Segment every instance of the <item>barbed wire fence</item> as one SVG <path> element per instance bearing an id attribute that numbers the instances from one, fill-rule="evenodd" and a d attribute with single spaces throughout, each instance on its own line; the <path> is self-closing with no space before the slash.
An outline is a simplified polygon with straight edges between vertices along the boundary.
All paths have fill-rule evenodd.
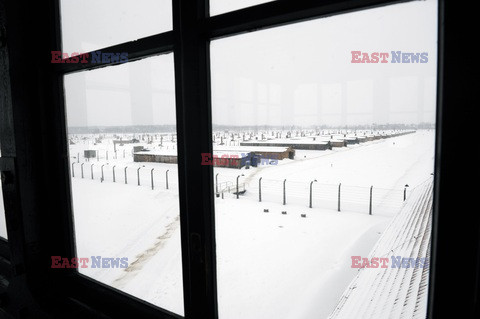
<path id="1" fill-rule="evenodd" d="M 70 169 L 72 178 L 95 180 L 104 183 L 114 183 L 147 187 L 154 189 L 178 190 L 178 176 L 176 168 L 169 169 L 149 167 L 142 165 L 116 163 L 98 162 L 72 162 Z"/>
<path id="2" fill-rule="evenodd" d="M 260 202 L 276 203 L 286 205 L 295 205 L 313 208 L 323 208 L 331 210 L 363 213 L 373 215 L 389 215 L 400 210 L 411 190 L 407 187 L 400 189 L 393 189 L 381 188 L 373 186 L 368 187 L 339 184 L 330 184 L 320 183 L 314 180 L 306 182 L 260 178 L 243 185 L 247 191 L 243 197 Z M 220 191 L 222 198 L 224 197 L 223 191 Z M 231 183 L 234 190 L 235 188 L 235 183 Z"/>
<path id="3" fill-rule="evenodd" d="M 217 197 L 225 198 L 229 196 L 238 199 L 240 194 L 244 198 L 260 202 L 275 203 L 286 205 L 295 205 L 313 208 L 322 208 L 332 210 L 364 213 L 372 215 L 389 215 L 400 210 L 409 194 L 416 188 L 430 181 L 432 176 L 411 189 L 407 186 L 402 189 L 389 189 L 372 186 L 368 187 L 339 184 L 330 184 L 320 183 L 315 180 L 306 182 L 260 178 L 249 182 L 237 182 L 223 181 L 213 185 Z M 176 169 L 155 168 L 132 164 L 100 162 L 82 162 L 72 161 L 70 169 L 73 178 L 96 180 L 102 183 L 115 183 L 148 187 L 152 189 L 174 190 L 178 192 L 178 175 Z"/>

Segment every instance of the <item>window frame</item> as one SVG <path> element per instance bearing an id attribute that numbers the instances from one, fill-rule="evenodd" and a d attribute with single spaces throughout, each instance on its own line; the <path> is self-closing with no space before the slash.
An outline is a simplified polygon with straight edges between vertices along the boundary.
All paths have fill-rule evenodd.
<path id="1" fill-rule="evenodd" d="M 12 78 L 11 91 L 2 92 L 0 135 L 3 156 L 0 162 L 7 220 L 8 242 L 0 241 L 1 252 L 7 244 L 14 275 L 45 276 L 51 286 L 46 289 L 44 279 L 35 277 L 26 284 L 41 304 L 50 305 L 58 301 L 58 311 L 76 310 L 96 317 L 109 316 L 114 317 L 130 315 L 141 318 L 182 318 L 177 315 L 113 288 L 97 282 L 70 269 L 51 271 L 48 258 L 53 255 L 75 257 L 75 240 L 72 209 L 63 81 L 64 74 L 111 66 L 119 63 L 88 64 L 50 64 L 50 51 L 61 51 L 61 36 L 59 0 L 50 0 L 47 5 L 34 4 L 28 9 L 22 9 L 23 0 L 5 4 L 7 15 L 9 37 L 23 38 L 39 46 L 37 59 L 23 63 L 21 59 L 30 57 L 27 51 L 17 57 L 11 55 L 29 47 L 24 43 L 7 42 L 10 56 L 2 56 L 2 62 L 6 59 Z M 185 318 L 218 318 L 217 303 L 213 167 L 200 165 L 200 153 L 212 153 L 212 143 L 209 49 L 210 41 L 214 39 L 301 21 L 410 1 L 374 0 L 318 0 L 274 1 L 210 17 L 208 0 L 172 0 L 173 30 L 159 34 L 101 49 L 107 52 L 129 52 L 129 62 L 155 55 L 174 52 L 181 235 Z M 449 295 L 444 287 L 449 280 L 446 265 L 450 256 L 448 252 L 449 224 L 459 225 L 446 211 L 447 193 L 455 189 L 450 183 L 456 179 L 446 169 L 446 162 L 452 156 L 447 153 L 453 142 L 447 136 L 457 127 L 454 121 L 460 116 L 446 112 L 460 90 L 459 84 L 449 83 L 444 79 L 455 78 L 459 73 L 453 67 L 461 63 L 453 59 L 457 34 L 453 31 L 445 32 L 445 0 L 439 0 L 438 21 L 438 56 L 436 144 L 432 257 L 429 291 L 428 318 L 438 317 L 445 309 Z M 480 277 L 476 267 L 480 262 L 478 218 L 473 220 L 467 238 L 474 240 L 461 252 L 473 251 L 469 273 L 476 275 L 476 286 L 464 285 L 466 292 L 457 294 L 455 301 L 460 301 L 460 296 L 468 297 L 467 291 L 479 293 Z M 36 32 L 20 27 L 29 19 L 42 23 Z M 38 69 L 37 76 L 29 80 L 22 89 L 15 85 L 32 74 L 34 68 Z M 21 100 L 21 92 L 37 92 L 25 101 Z M 31 161 L 32 150 L 40 153 L 38 162 Z M 42 287 L 49 292 L 40 297 Z M 48 35 L 42 39 L 36 39 L 41 33 Z M 42 132 L 39 138 L 35 133 L 38 129 Z M 38 111 L 32 108 L 39 102 Z M 452 43 L 445 42 L 446 36 Z M 447 66 L 445 60 L 453 64 Z"/>

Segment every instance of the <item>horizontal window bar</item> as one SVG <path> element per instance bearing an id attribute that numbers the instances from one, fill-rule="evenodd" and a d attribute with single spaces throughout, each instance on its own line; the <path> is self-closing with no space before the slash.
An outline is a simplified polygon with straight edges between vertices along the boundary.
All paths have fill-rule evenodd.
<path id="1" fill-rule="evenodd" d="M 62 74 L 71 73 L 86 70 L 91 70 L 107 66 L 120 64 L 164 53 L 168 53 L 173 51 L 174 41 L 173 31 L 167 32 L 147 37 L 90 52 L 81 52 L 78 54 L 87 55 L 85 59 L 86 63 L 82 63 L 82 58 L 73 59 L 72 57 L 66 59 L 62 59 L 62 62 L 52 63 L 54 67 L 54 72 Z M 52 52 L 51 60 L 56 60 L 57 56 L 54 57 Z M 105 57 L 98 53 L 110 54 Z M 62 52 L 70 55 L 74 52 Z M 117 55 L 116 59 L 113 55 Z"/>
<path id="2" fill-rule="evenodd" d="M 207 19 L 205 28 L 206 36 L 210 38 L 218 38 L 269 27 L 321 17 L 324 17 L 349 12 L 392 4 L 413 1 L 411 0 L 350 0 L 346 1 L 330 0 L 310 0 L 288 1 L 278 0 L 212 17 Z"/>

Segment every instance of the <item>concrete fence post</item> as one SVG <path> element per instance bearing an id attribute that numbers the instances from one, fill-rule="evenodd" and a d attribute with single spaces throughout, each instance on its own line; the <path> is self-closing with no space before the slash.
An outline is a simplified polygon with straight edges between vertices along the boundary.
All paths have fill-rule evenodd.
<path id="1" fill-rule="evenodd" d="M 74 165 L 75 163 L 74 161 L 72 164 L 72 177 L 75 177 Z"/>
<path id="2" fill-rule="evenodd" d="M 166 189 L 169 189 L 168 180 L 168 174 L 169 170 L 167 170 L 166 173 Z"/>
<path id="3" fill-rule="evenodd" d="M 91 179 L 93 180 L 94 179 L 94 175 L 93 170 L 94 163 L 92 163 L 91 166 Z"/>
<path id="4" fill-rule="evenodd" d="M 154 189 L 154 178 L 153 174 L 154 172 L 154 168 L 152 168 L 151 171 L 151 187 L 153 191 Z"/>
<path id="5" fill-rule="evenodd" d="M 373 186 L 371 186 L 370 189 L 370 193 L 369 208 L 369 215 L 372 215 L 372 200 L 373 190 Z"/>
<path id="6" fill-rule="evenodd" d="M 260 177 L 259 180 L 259 202 L 263 201 L 262 200 L 261 185 L 262 177 Z"/>
<path id="7" fill-rule="evenodd" d="M 409 187 L 409 186 L 407 183 L 404 187 L 403 201 L 407 200 L 406 199 L 407 187 Z"/>
<path id="8" fill-rule="evenodd" d="M 283 186 L 283 205 L 286 205 L 286 179 L 284 179 Z"/>
<path id="9" fill-rule="evenodd" d="M 313 204 L 312 206 L 312 200 L 313 192 L 312 187 L 313 189 L 313 183 L 318 181 L 316 179 L 310 182 L 310 195 L 309 208 L 312 208 Z"/>
<path id="10" fill-rule="evenodd" d="M 342 211 L 341 210 L 341 182 L 338 187 L 338 212 Z"/>
<path id="11" fill-rule="evenodd" d="M 125 184 L 127 184 L 127 170 L 128 166 L 127 165 L 124 169 Z"/>
<path id="12" fill-rule="evenodd" d="M 114 184 L 116 182 L 115 169 L 116 165 L 114 165 L 112 169 L 113 171 L 113 175 L 112 173 L 113 179 Z"/>
<path id="13" fill-rule="evenodd" d="M 81 166 L 81 177 L 83 180 L 84 176 L 84 172 L 83 167 L 85 163 L 82 163 Z"/>
<path id="14" fill-rule="evenodd" d="M 141 168 L 140 166 L 137 170 L 137 183 L 139 187 L 140 185 L 140 174 L 139 173 Z"/>

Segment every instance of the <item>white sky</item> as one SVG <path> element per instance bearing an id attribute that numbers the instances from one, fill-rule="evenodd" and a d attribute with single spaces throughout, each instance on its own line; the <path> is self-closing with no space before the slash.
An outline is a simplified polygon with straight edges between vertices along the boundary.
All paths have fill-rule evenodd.
<path id="1" fill-rule="evenodd" d="M 252 6 L 264 3 L 274 1 L 272 0 L 210 0 L 210 15 L 212 16 L 232 11 Z"/>
<path id="2" fill-rule="evenodd" d="M 214 124 L 233 125 L 340 125 L 435 122 L 437 48 L 437 1 L 427 0 L 400 4 L 309 21 L 211 41 L 212 97 L 212 120 Z M 169 54 L 119 66 L 69 75 L 65 79 L 67 109 L 69 126 L 89 126 L 175 124 L 175 112 L 173 55 Z M 165 31 L 171 29 L 171 1 L 140 0 L 135 2 L 122 0 L 82 1 L 62 0 L 64 52 L 85 52 Z M 428 64 L 351 64 L 351 53 L 354 49 L 364 52 L 428 52 Z M 233 1 L 212 0 L 212 14 L 236 8 Z M 240 2 L 242 7 L 265 1 Z"/>

